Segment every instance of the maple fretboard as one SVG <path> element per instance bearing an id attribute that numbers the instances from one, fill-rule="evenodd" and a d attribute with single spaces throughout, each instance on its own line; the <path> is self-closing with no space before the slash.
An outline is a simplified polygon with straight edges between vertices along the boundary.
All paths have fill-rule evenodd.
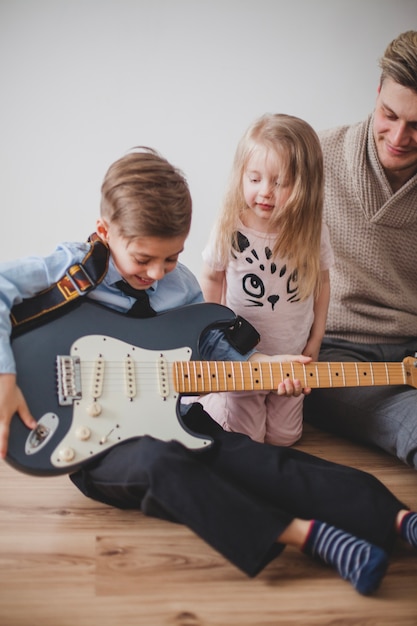
<path id="1" fill-rule="evenodd" d="M 304 387 L 317 388 L 333 388 L 340 387 L 415 384 L 411 369 L 415 367 L 415 359 L 410 357 L 402 362 L 313 362 L 305 365 L 297 362 L 230 362 L 205 361 L 173 362 L 174 385 L 177 391 L 184 394 L 190 393 L 205 393 L 225 391 L 267 390 L 277 389 L 278 383 L 286 378 L 299 379 Z"/>

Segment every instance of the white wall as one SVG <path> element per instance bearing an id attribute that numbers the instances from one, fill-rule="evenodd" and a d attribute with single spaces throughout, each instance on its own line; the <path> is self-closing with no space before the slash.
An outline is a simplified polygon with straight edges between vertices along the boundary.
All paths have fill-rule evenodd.
<path id="1" fill-rule="evenodd" d="M 198 275 L 201 267 L 200 254 L 220 202 L 237 140 L 252 120 L 263 112 L 287 112 L 303 117 L 317 129 L 360 120 L 373 108 L 379 74 L 378 61 L 389 41 L 406 29 L 417 29 L 417 0 L 0 0 L 0 190 L 1 196 L 0 261 L 32 253 L 48 254 L 60 240 L 83 240 L 93 231 L 98 212 L 100 184 L 108 165 L 136 144 L 153 146 L 187 174 L 194 200 L 193 228 L 182 258 Z"/>

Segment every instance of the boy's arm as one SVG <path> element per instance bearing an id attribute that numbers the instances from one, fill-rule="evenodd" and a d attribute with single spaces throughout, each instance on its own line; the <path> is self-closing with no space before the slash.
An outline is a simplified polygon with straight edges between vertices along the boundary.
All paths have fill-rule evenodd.
<path id="1" fill-rule="evenodd" d="M 309 338 L 303 351 L 303 354 L 311 357 L 313 361 L 317 361 L 319 356 L 320 347 L 325 333 L 326 324 L 330 295 L 330 285 L 329 270 L 323 270 L 321 274 L 321 289 L 314 303 L 314 320 L 310 332 Z"/>
<path id="2" fill-rule="evenodd" d="M 25 424 L 30 428 L 36 427 L 36 422 L 31 414 L 21 391 L 16 384 L 15 362 L 10 342 L 11 325 L 10 312 L 13 306 L 24 298 L 28 298 L 45 289 L 62 277 L 67 267 L 83 258 L 88 247 L 83 244 L 74 244 L 74 246 L 66 245 L 59 246 L 56 251 L 47 257 L 28 257 L 10 262 L 0 263 L 0 458 L 4 458 L 6 454 L 10 425 L 13 415 L 17 413 Z"/>
<path id="3" fill-rule="evenodd" d="M 213 270 L 207 263 L 203 263 L 203 267 L 200 282 L 204 297 L 206 302 L 212 302 L 220 304 L 222 303 L 223 288 L 225 277 L 225 272 Z"/>

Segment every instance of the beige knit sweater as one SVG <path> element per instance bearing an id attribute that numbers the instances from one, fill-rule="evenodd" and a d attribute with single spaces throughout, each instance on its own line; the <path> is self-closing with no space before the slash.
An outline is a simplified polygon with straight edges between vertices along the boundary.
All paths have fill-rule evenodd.
<path id="1" fill-rule="evenodd" d="M 336 260 L 331 272 L 331 295 L 326 335 L 336 337 L 359 343 L 398 343 L 417 336 L 417 174 L 397 192 L 393 193 L 377 158 L 372 132 L 372 115 L 367 120 L 356 125 L 340 127 L 320 133 L 325 161 L 326 180 L 325 195 L 325 220 L 328 224 Z"/>

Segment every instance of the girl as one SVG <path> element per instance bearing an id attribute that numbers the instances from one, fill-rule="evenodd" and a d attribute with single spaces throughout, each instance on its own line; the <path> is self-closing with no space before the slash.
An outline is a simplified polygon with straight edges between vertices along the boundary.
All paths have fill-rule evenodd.
<path id="1" fill-rule="evenodd" d="M 329 299 L 329 269 L 333 260 L 327 229 L 322 224 L 323 186 L 323 160 L 318 138 L 311 126 L 299 118 L 282 114 L 267 114 L 258 119 L 247 131 L 239 143 L 235 156 L 229 187 L 218 219 L 209 242 L 203 253 L 204 263 L 201 284 L 206 301 L 224 304 L 253 324 L 262 337 L 258 349 L 265 354 L 301 353 L 317 360 L 324 331 Z M 206 409 L 226 430 L 245 433 L 257 441 L 289 446 L 296 442 L 302 434 L 302 414 L 303 396 L 283 398 L 272 392 L 228 393 L 211 394 L 200 400 Z"/>

